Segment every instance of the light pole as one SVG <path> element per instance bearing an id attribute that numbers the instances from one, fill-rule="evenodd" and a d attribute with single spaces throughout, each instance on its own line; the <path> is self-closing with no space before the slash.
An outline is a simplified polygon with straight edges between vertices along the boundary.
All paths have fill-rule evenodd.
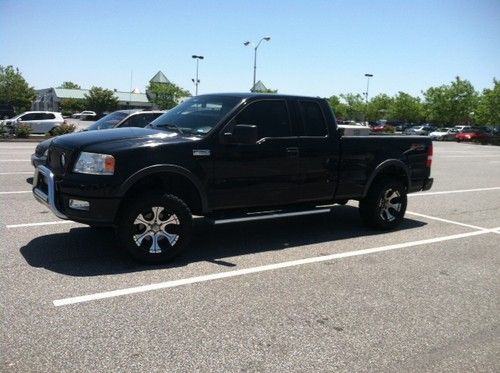
<path id="1" fill-rule="evenodd" d="M 253 70 L 254 68 L 253 77 L 253 83 L 251 91 L 254 89 L 256 81 L 256 68 L 257 54 L 257 50 L 259 46 L 263 40 L 268 41 L 270 41 L 271 37 L 267 36 L 260 39 L 260 40 L 255 47 L 254 44 L 249 41 L 245 41 L 244 44 L 246 46 L 250 45 L 250 46 L 254 47 L 254 65 Z"/>
<path id="2" fill-rule="evenodd" d="M 369 74 L 367 73 L 363 75 L 366 77 L 367 77 L 367 88 L 365 94 L 365 101 L 367 105 L 368 102 L 369 86 L 369 81 L 372 76 L 373 78 L 373 74 Z"/>
<path id="3" fill-rule="evenodd" d="M 205 59 L 204 58 L 203 56 L 193 55 L 192 54 L 192 58 L 195 59 L 196 59 L 196 79 L 192 79 L 192 80 L 195 84 L 195 96 L 199 95 L 198 94 L 198 85 L 200 82 L 200 80 L 198 78 L 199 60 Z"/>

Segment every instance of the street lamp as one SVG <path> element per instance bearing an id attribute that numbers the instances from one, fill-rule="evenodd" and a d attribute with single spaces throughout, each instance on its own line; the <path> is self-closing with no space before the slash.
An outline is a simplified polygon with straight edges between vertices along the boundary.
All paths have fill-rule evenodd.
<path id="1" fill-rule="evenodd" d="M 367 73 L 363 75 L 366 77 L 367 77 L 367 89 L 365 93 L 365 100 L 367 104 L 368 102 L 369 86 L 369 80 L 372 76 L 373 78 L 373 74 L 369 74 Z"/>
<path id="2" fill-rule="evenodd" d="M 195 83 L 195 96 L 199 95 L 198 94 L 198 85 L 200 82 L 200 80 L 198 78 L 199 60 L 205 59 L 204 58 L 203 56 L 193 55 L 192 54 L 192 58 L 195 59 L 196 59 L 196 79 L 192 79 L 193 83 Z"/>
<path id="3" fill-rule="evenodd" d="M 249 41 L 246 41 L 243 43 L 245 47 L 246 46 L 250 45 L 250 46 L 254 47 L 254 68 L 253 66 L 254 71 L 253 75 L 253 79 L 252 92 L 254 88 L 256 81 L 256 68 L 257 54 L 257 50 L 259 46 L 263 40 L 268 41 L 272 40 L 270 39 L 272 38 L 268 36 L 260 39 L 260 40 L 255 47 L 254 44 Z"/>

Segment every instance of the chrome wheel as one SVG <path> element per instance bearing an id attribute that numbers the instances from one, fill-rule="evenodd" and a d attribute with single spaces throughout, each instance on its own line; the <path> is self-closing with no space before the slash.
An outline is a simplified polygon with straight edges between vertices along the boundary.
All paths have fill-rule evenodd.
<path id="1" fill-rule="evenodd" d="M 379 206 L 379 215 L 382 220 L 389 222 L 391 222 L 395 220 L 401 211 L 402 206 L 401 199 L 401 195 L 398 190 L 388 189 L 379 201 L 378 208 Z"/>
<path id="2" fill-rule="evenodd" d="M 158 206 L 154 206 L 148 211 L 144 211 L 137 216 L 133 222 L 134 232 L 133 239 L 136 245 L 153 254 L 158 254 L 175 246 L 179 239 L 180 235 L 180 225 L 179 218 L 174 214 L 169 214 L 164 207 Z"/>

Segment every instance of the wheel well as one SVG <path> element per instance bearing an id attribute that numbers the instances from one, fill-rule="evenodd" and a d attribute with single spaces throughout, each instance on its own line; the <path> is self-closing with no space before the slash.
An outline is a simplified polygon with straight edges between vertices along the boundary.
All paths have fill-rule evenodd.
<path id="1" fill-rule="evenodd" d="M 200 215 L 202 214 L 203 208 L 201 197 L 199 192 L 195 185 L 186 177 L 178 174 L 170 173 L 158 173 L 156 174 L 148 175 L 137 181 L 125 194 L 123 201 L 133 198 L 136 198 L 142 194 L 156 192 L 172 194 L 183 200 L 190 209 L 193 214 Z"/>
<path id="2" fill-rule="evenodd" d="M 370 184 L 370 187 L 376 182 L 384 178 L 392 179 L 400 181 L 406 188 L 408 191 L 409 185 L 409 180 L 407 175 L 404 169 L 395 165 L 391 165 L 386 167 L 377 174 L 374 178 Z"/>

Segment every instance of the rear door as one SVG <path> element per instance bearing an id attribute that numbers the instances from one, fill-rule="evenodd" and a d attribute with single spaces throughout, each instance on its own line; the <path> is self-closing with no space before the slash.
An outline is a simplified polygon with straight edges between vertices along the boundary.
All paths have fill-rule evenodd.
<path id="1" fill-rule="evenodd" d="M 233 126 L 238 124 L 255 125 L 258 129 L 258 140 L 256 144 L 225 144 L 220 140 L 214 147 L 213 157 L 214 161 L 214 176 L 209 189 L 210 206 L 214 209 L 284 205 L 297 201 L 300 194 L 300 188 L 298 182 L 298 141 L 295 128 L 292 124 L 288 104 L 285 99 L 260 99 L 245 106 L 229 123 L 221 132 L 231 132 Z"/>
<path id="2" fill-rule="evenodd" d="M 301 183 L 301 199 L 304 201 L 312 201 L 331 200 L 334 195 L 338 177 L 338 166 L 340 150 L 338 136 L 336 132 L 332 133 L 327 124 L 334 121 L 333 114 L 326 112 L 317 100 L 299 99 L 295 101 L 295 112 L 298 117 L 301 124 L 299 138 L 299 150 L 300 154 L 299 163 L 299 168 Z"/>

